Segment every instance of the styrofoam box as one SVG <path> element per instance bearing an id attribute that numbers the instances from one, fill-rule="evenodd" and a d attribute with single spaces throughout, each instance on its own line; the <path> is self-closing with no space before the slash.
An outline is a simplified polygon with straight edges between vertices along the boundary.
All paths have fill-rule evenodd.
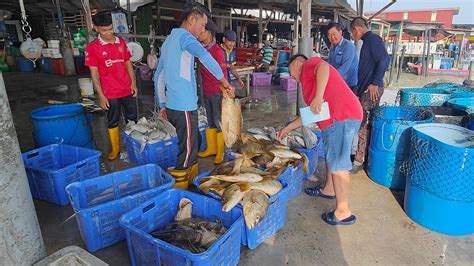
<path id="1" fill-rule="evenodd" d="M 36 263 L 32 266 L 51 266 L 70 265 L 93 266 L 105 266 L 109 265 L 81 248 L 76 246 L 69 246 L 56 252 Z"/>

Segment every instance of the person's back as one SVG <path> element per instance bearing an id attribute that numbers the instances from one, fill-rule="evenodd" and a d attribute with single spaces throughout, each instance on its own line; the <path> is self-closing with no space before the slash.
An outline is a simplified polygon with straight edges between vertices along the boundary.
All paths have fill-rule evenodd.
<path id="1" fill-rule="evenodd" d="M 269 46 L 264 46 L 266 47 L 262 48 L 262 63 L 265 65 L 270 65 L 273 59 L 273 55 L 274 53 L 273 48 Z"/>
<path id="2" fill-rule="evenodd" d="M 323 129 L 329 126 L 333 123 L 332 118 L 339 121 L 346 119 L 355 119 L 362 120 L 362 109 L 358 99 L 334 67 L 329 66 L 329 78 L 323 97 L 324 101 L 328 102 L 330 113 L 332 119 L 328 120 L 319 122 L 318 126 Z M 304 101 L 309 105 L 316 95 L 316 91 L 314 85 L 317 82 L 314 73 L 315 66 L 325 61 L 322 58 L 314 57 L 305 61 L 302 67 L 301 74 L 301 80 L 303 91 Z"/>

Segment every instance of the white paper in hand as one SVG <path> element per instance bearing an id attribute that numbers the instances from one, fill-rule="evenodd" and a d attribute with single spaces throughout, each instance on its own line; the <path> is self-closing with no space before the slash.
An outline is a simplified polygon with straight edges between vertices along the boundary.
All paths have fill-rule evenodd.
<path id="1" fill-rule="evenodd" d="M 321 121 L 328 120 L 330 117 L 329 106 L 327 102 L 323 102 L 321 109 L 321 112 L 318 114 L 314 114 L 311 110 L 309 106 L 308 107 L 300 108 L 300 114 L 302 122 L 303 125 L 306 126 L 313 123 Z"/>

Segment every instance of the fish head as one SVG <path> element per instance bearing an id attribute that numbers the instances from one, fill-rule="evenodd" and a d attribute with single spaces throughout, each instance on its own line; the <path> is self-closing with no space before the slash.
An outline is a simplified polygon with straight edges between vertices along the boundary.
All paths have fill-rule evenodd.
<path id="1" fill-rule="evenodd" d="M 246 144 L 252 142 L 257 142 L 257 140 L 253 135 L 246 133 L 241 133 L 241 140 L 243 144 Z"/>

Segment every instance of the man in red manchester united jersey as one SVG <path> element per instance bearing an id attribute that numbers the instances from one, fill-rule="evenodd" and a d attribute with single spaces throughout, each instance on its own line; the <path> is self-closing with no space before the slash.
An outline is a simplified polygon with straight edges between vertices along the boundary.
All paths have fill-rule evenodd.
<path id="1" fill-rule="evenodd" d="M 111 16 L 110 12 L 101 12 L 96 14 L 93 18 L 95 29 L 99 34 L 97 39 L 87 45 L 85 56 L 85 65 L 89 67 L 94 86 L 100 99 L 100 106 L 107 111 L 109 137 L 111 146 L 111 151 L 108 155 L 108 159 L 112 160 L 116 159 L 120 151 L 120 138 L 118 125 L 122 110 L 123 108 L 125 118 L 129 121 L 137 121 L 137 109 L 135 97 L 137 96 L 137 88 L 132 64 L 130 61 L 131 55 L 125 42 L 114 35 Z"/>

